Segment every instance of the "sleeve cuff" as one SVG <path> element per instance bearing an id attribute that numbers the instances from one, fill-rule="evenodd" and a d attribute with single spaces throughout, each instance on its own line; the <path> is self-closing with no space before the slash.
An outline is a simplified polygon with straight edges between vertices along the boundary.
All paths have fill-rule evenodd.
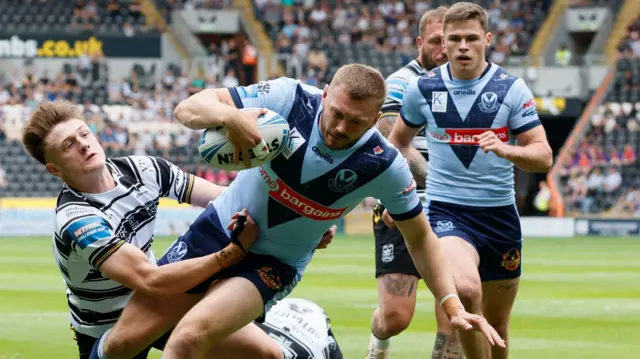
<path id="1" fill-rule="evenodd" d="M 420 128 L 425 125 L 421 124 L 422 125 L 415 124 L 408 120 L 405 116 L 404 111 L 400 111 L 400 116 L 403 121 L 408 127 L 415 128 Z"/>
<path id="2" fill-rule="evenodd" d="M 123 245 L 125 244 L 125 240 L 118 240 L 110 246 L 106 248 L 105 247 L 104 253 L 99 254 L 95 260 L 96 261 L 92 264 L 94 268 L 99 271 L 100 266 L 114 253 Z"/>
<path id="3" fill-rule="evenodd" d="M 229 91 L 235 105 L 237 109 L 242 109 L 245 107 L 244 106 L 236 88 L 227 88 Z"/>
<path id="4" fill-rule="evenodd" d="M 424 211 L 422 204 L 422 203 L 419 202 L 413 209 L 407 212 L 399 214 L 392 214 L 390 211 L 389 214 L 393 220 L 397 221 L 401 221 L 408 220 L 414 218 L 420 214 Z"/>
<path id="5" fill-rule="evenodd" d="M 528 131 L 538 126 L 542 125 L 541 121 L 540 120 L 537 120 L 530 122 L 516 129 L 512 129 L 511 131 L 514 135 L 518 135 Z"/>
<path id="6" fill-rule="evenodd" d="M 195 181 L 195 176 L 192 174 L 187 174 L 187 182 L 186 189 L 184 193 L 184 196 L 181 202 L 191 204 L 191 198 L 194 185 Z"/>

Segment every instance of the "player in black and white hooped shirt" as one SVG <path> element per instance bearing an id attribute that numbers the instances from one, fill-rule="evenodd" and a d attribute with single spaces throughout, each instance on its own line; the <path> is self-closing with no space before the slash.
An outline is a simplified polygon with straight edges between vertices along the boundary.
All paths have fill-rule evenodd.
<path id="1" fill-rule="evenodd" d="M 244 230 L 224 249 L 206 256 L 159 267 L 151 249 L 159 197 L 170 197 L 182 203 L 190 203 L 204 208 L 226 188 L 216 185 L 187 173 L 164 159 L 144 156 L 133 156 L 107 160 L 104 151 L 83 120 L 80 111 L 70 102 L 42 104 L 24 128 L 23 144 L 30 155 L 45 166 L 50 173 L 66 182 L 57 200 L 55 227 L 53 242 L 55 259 L 66 284 L 71 325 L 78 345 L 80 359 L 88 358 L 95 341 L 115 324 L 134 291 L 136 296 L 159 296 L 182 293 L 225 268 L 240 261 L 256 237 L 257 229 L 252 218 L 243 210 Z M 135 358 L 146 358 L 149 348 Z M 228 226 L 234 229 L 238 215 Z"/>
<path id="2" fill-rule="evenodd" d="M 277 342 L 282 349 L 285 359 L 343 359 L 343 355 L 330 326 L 330 319 L 321 307 L 315 303 L 308 300 L 296 298 L 286 298 L 273 306 L 267 314 L 263 323 L 254 323 Z"/>
<path id="3" fill-rule="evenodd" d="M 395 225 L 389 226 L 385 213 L 385 208 L 379 201 L 374 208 L 373 218 L 376 264 L 375 275 L 378 282 L 379 306 L 373 313 L 372 326 L 372 333 L 367 355 L 367 359 L 381 359 L 388 358 L 390 354 L 390 340 L 408 327 L 415 312 L 417 284 L 420 276 L 410 255 L 401 232 Z M 424 13 L 419 23 L 419 35 L 416 41 L 418 49 L 418 57 L 386 78 L 387 98 L 381 109 L 382 114 L 376 126 L 383 136 L 388 137 L 400 113 L 403 103 L 404 94 L 410 82 L 421 74 L 446 62 L 447 58 L 442 45 L 442 21 L 447 8 L 443 6 Z M 423 127 L 412 142 L 415 149 L 406 155 L 408 163 L 417 185 L 417 191 L 423 205 L 426 201 L 424 184 L 426 180 L 427 171 L 428 151 Z"/>

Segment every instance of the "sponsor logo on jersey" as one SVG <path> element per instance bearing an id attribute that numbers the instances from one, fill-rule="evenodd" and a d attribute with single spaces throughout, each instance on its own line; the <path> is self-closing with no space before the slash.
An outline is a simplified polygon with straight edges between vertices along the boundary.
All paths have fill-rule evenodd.
<path id="1" fill-rule="evenodd" d="M 520 253 L 518 249 L 512 249 L 507 252 L 503 254 L 503 258 L 500 265 L 508 271 L 513 271 L 517 270 L 520 264 L 521 260 Z"/>
<path id="2" fill-rule="evenodd" d="M 522 117 L 527 117 L 537 115 L 537 112 L 535 108 L 531 108 L 523 113 Z"/>
<path id="3" fill-rule="evenodd" d="M 431 71 L 430 71 L 426 73 L 426 75 L 428 78 L 432 78 L 436 76 L 435 72 Z"/>
<path id="4" fill-rule="evenodd" d="M 68 227 L 67 232 L 80 248 L 83 249 L 95 242 L 100 240 L 109 238 L 111 236 L 107 222 L 103 218 L 96 216 L 90 216 L 77 220 Z"/>
<path id="5" fill-rule="evenodd" d="M 456 128 L 452 129 L 444 129 L 436 128 L 427 130 L 430 138 L 437 142 L 446 143 L 453 145 L 478 145 L 479 143 L 475 137 L 487 131 L 491 131 L 495 133 L 498 138 L 503 142 L 509 142 L 509 132 L 507 127 L 501 127 L 503 128 L 485 129 L 460 129 Z"/>
<path id="6" fill-rule="evenodd" d="M 534 98 L 531 99 L 524 103 L 522 108 L 525 109 L 536 105 L 536 102 Z"/>
<path id="7" fill-rule="evenodd" d="M 283 148 L 282 153 L 285 157 L 285 158 L 289 159 L 306 141 L 305 139 L 295 127 L 290 132 L 288 145 Z"/>
<path id="8" fill-rule="evenodd" d="M 313 145 L 312 150 L 317 156 L 331 164 L 335 163 L 333 158 L 330 154 L 326 153 L 324 153 L 321 151 L 315 146 L 314 147 Z"/>
<path id="9" fill-rule="evenodd" d="M 447 112 L 447 107 L 448 93 L 445 91 L 435 91 L 433 92 L 432 93 L 432 99 L 431 108 L 432 112 Z"/>
<path id="10" fill-rule="evenodd" d="M 486 92 L 481 95 L 481 100 L 478 104 L 480 110 L 486 113 L 492 113 L 497 111 L 500 106 L 498 102 L 498 95 L 493 92 Z"/>
<path id="11" fill-rule="evenodd" d="M 380 146 L 376 146 L 373 150 L 376 155 L 379 155 L 383 153 L 384 151 Z"/>
<path id="12" fill-rule="evenodd" d="M 498 77 L 497 79 L 500 80 L 504 80 L 508 78 L 510 76 L 505 73 L 501 73 Z"/>
<path id="13" fill-rule="evenodd" d="M 269 188 L 269 194 L 271 198 L 297 213 L 305 217 L 315 220 L 333 220 L 342 216 L 347 208 L 333 208 L 327 207 L 305 197 L 292 189 L 278 177 L 273 177 L 265 170 L 263 166 L 259 166 L 259 170 L 261 177 Z"/>
<path id="14" fill-rule="evenodd" d="M 334 178 L 330 179 L 328 185 L 329 189 L 335 192 L 341 192 L 345 193 L 350 191 L 356 187 L 357 174 L 355 172 L 349 169 L 343 169 L 338 172 Z"/>
<path id="15" fill-rule="evenodd" d="M 402 194 L 405 195 L 408 193 L 409 193 L 415 189 L 416 187 L 416 181 L 413 179 L 412 179 L 408 187 L 402 191 Z"/>
<path id="16" fill-rule="evenodd" d="M 453 91 L 453 95 L 460 96 L 476 95 L 476 92 L 472 89 L 467 89 L 463 90 L 459 90 Z"/>

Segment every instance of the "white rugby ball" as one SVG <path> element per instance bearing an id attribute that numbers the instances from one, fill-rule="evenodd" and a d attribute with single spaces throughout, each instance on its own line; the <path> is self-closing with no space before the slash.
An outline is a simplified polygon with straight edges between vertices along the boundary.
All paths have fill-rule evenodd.
<path id="1" fill-rule="evenodd" d="M 234 145 L 228 140 L 226 127 L 219 127 L 206 129 L 201 135 L 198 144 L 198 148 L 200 156 L 205 162 L 216 168 L 228 170 L 241 170 L 260 166 L 272 160 L 279 155 L 286 144 L 288 144 L 290 131 L 288 122 L 280 115 L 273 111 L 269 110 L 263 115 L 259 116 L 257 121 L 258 129 L 269 149 L 269 154 L 263 159 L 257 158 L 253 150 L 250 150 L 251 163 L 249 167 L 245 167 L 241 152 L 240 159 L 237 165 L 234 165 Z M 241 111 L 256 110 L 251 108 L 243 109 Z"/>

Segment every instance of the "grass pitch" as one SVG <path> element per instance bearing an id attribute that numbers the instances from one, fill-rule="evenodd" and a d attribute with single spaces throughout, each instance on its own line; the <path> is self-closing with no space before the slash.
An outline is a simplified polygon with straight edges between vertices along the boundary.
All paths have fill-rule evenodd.
<path id="1" fill-rule="evenodd" d="M 640 356 L 640 238 L 601 238 L 533 239 L 525 241 L 523 253 L 523 279 L 512 322 L 512 359 L 632 359 Z M 0 238 L 0 359 L 64 359 L 77 358 L 77 351 L 69 328 L 63 280 L 54 263 L 50 238 Z M 377 301 L 374 276 L 373 241 L 371 236 L 344 236 L 336 238 L 329 249 L 318 251 L 303 280 L 291 295 L 310 299 L 323 306 L 332 319 L 334 331 L 347 359 L 364 357 L 368 343 L 370 318 Z M 416 314 L 410 328 L 392 341 L 392 359 L 430 358 L 434 335 L 433 300 L 423 282 L 419 290 Z M 159 238 L 154 245 L 155 254 L 160 255 L 170 243 L 171 238 Z M 154 352 L 150 358 L 159 359 L 159 352 Z"/>

